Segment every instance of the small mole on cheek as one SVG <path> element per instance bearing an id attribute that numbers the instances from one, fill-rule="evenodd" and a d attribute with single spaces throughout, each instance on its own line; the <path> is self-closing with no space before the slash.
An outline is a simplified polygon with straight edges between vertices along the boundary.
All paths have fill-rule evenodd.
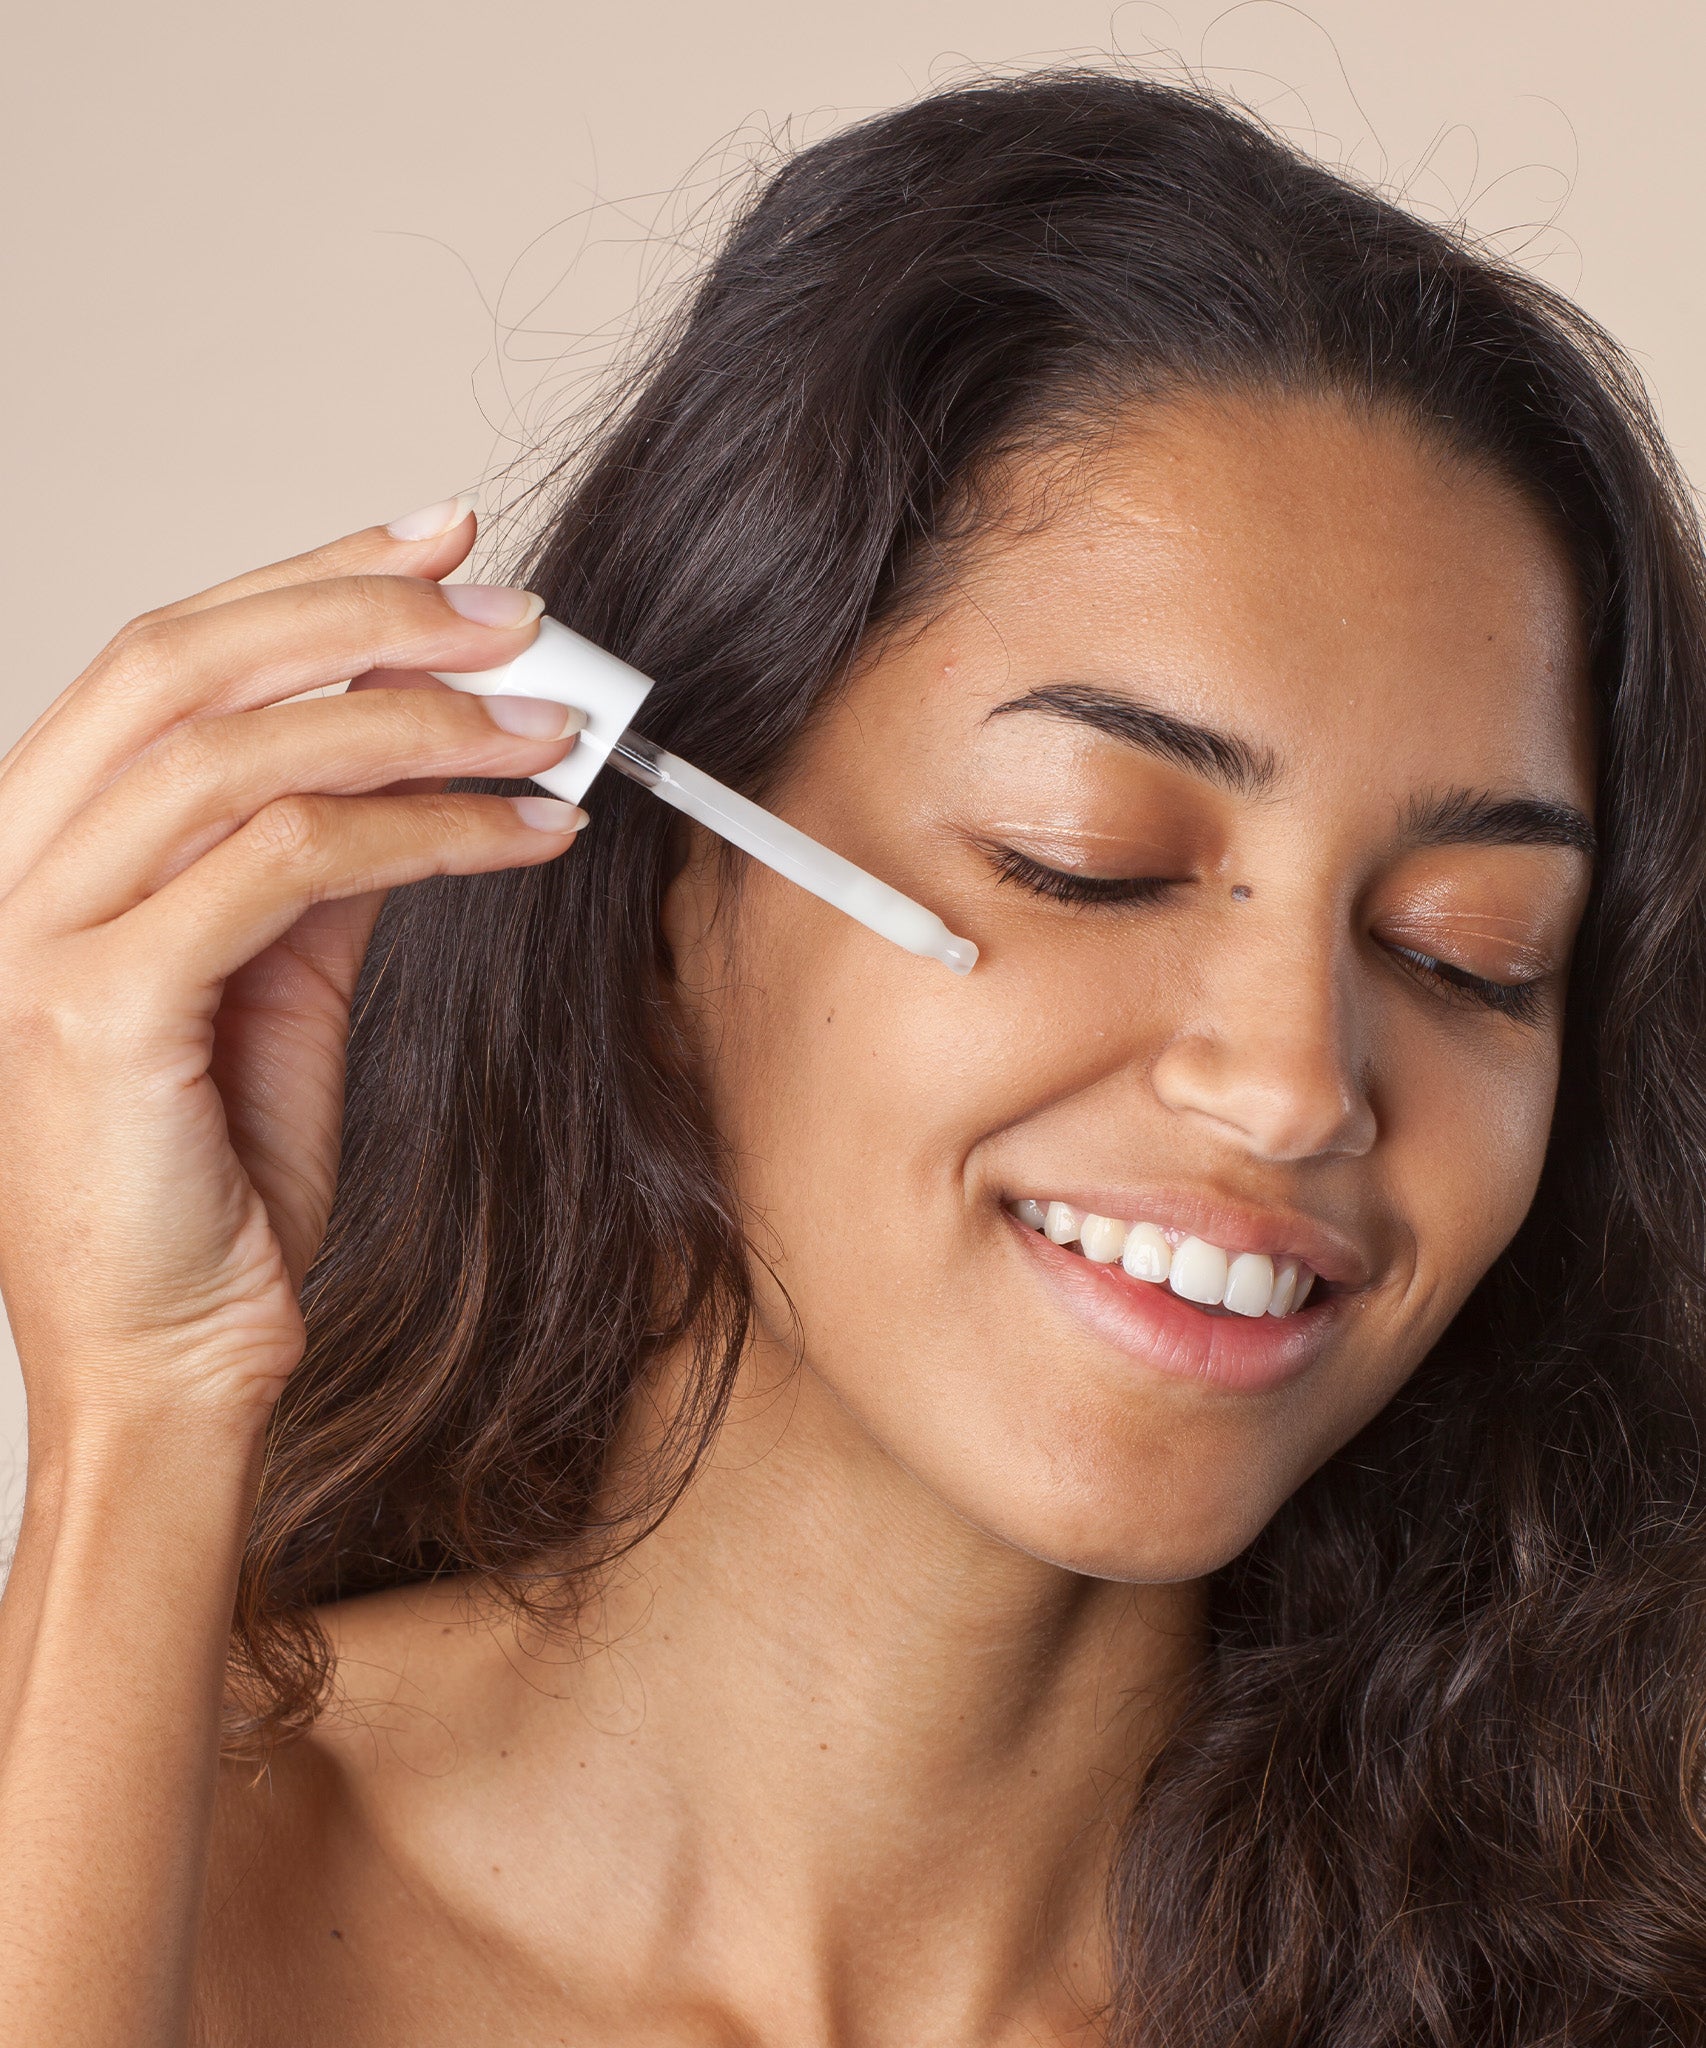
<path id="1" fill-rule="evenodd" d="M 1253 891 L 1250 885 L 1240 884 L 1232 886 L 1231 894 L 1233 901 L 1246 901 L 1251 898 Z"/>

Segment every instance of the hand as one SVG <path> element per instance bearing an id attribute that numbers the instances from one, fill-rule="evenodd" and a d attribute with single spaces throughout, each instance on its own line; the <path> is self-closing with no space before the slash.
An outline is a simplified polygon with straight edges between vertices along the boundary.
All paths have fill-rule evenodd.
<path id="1" fill-rule="evenodd" d="M 132 621 L 0 763 L 0 1280 L 25 1368 L 33 1438 L 200 1405 L 258 1427 L 304 1349 L 298 1291 L 328 1219 L 336 1177 L 350 996 L 385 892 L 418 878 L 541 863 L 564 851 L 585 814 L 551 800 L 444 793 L 447 776 L 528 777 L 564 758 L 576 716 L 555 705 L 451 692 L 421 671 L 483 669 L 514 658 L 534 638 L 538 601 L 497 589 L 453 596 L 496 624 L 460 614 L 438 583 L 472 546 L 472 517 L 446 505 L 446 530 L 421 540 L 374 528 Z M 344 695 L 281 702 L 353 675 Z"/>

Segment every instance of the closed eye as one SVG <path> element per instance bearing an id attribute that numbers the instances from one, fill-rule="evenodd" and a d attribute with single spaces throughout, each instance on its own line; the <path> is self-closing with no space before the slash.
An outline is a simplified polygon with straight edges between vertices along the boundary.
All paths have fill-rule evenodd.
<path id="1" fill-rule="evenodd" d="M 990 848 L 997 876 L 1053 901 L 1088 906 L 1155 902 L 1185 878 L 1153 876 L 1097 877 L 1052 867 L 1008 845 Z M 1412 974 L 1442 995 L 1527 1022 L 1540 1012 L 1542 981 L 1504 983 L 1471 973 L 1417 949 L 1391 944 L 1387 950 Z"/>
<path id="2" fill-rule="evenodd" d="M 1412 948 L 1392 944 L 1388 949 L 1406 968 L 1441 991 L 1524 1021 L 1531 1021 L 1539 1012 L 1541 981 L 1505 983 L 1478 976 Z"/>
<path id="3" fill-rule="evenodd" d="M 997 876 L 1002 881 L 1015 882 L 1037 894 L 1056 901 L 1084 905 L 1107 905 L 1155 901 L 1167 890 L 1180 885 L 1177 878 L 1146 876 L 1122 877 L 1094 877 L 1049 866 L 1011 847 L 999 846 L 990 849 Z"/>

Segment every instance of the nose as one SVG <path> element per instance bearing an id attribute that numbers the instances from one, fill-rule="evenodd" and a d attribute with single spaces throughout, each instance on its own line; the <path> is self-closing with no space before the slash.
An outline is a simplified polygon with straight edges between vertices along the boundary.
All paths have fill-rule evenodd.
<path id="1" fill-rule="evenodd" d="M 1230 930 L 1217 934 L 1200 980 L 1190 1020 L 1167 1042 L 1151 1069 L 1151 1083 L 1164 1106 L 1180 1114 L 1204 1119 L 1260 1159 L 1291 1163 L 1327 1155 L 1361 1156 L 1371 1148 L 1378 1128 L 1343 963 L 1329 931 L 1311 935 L 1239 913 L 1229 918 Z"/>

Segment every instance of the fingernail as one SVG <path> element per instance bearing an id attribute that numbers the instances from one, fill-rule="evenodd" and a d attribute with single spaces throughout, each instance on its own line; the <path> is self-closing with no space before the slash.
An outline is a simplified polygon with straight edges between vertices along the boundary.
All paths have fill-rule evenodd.
<path id="1" fill-rule="evenodd" d="M 585 712 L 553 701 L 516 695 L 490 695 L 479 699 L 494 724 L 508 734 L 542 740 L 560 738 L 583 729 L 588 721 Z"/>
<path id="2" fill-rule="evenodd" d="M 509 799 L 517 813 L 525 824 L 534 829 L 561 834 L 577 830 L 589 822 L 588 814 L 578 806 L 548 796 L 522 796 Z"/>
<path id="3" fill-rule="evenodd" d="M 537 594 L 507 586 L 446 584 L 440 586 L 445 601 L 463 617 L 486 626 L 501 628 L 520 628 L 539 618 L 544 608 L 544 599 Z"/>
<path id="4" fill-rule="evenodd" d="M 421 541 L 438 537 L 461 523 L 474 508 L 474 500 L 470 496 L 462 495 L 429 505 L 388 523 L 385 530 L 393 538 L 404 541 Z"/>

